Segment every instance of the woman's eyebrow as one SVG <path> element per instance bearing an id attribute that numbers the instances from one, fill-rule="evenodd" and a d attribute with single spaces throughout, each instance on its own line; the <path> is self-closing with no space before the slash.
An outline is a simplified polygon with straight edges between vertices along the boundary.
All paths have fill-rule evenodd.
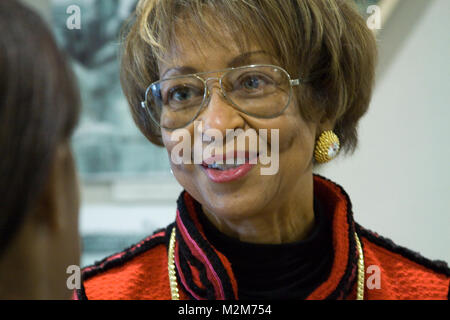
<path id="1" fill-rule="evenodd" d="M 195 68 L 187 66 L 183 66 L 179 67 L 176 67 L 170 68 L 167 70 L 162 74 L 161 79 L 164 79 L 165 75 L 169 73 L 170 72 L 176 72 L 181 75 L 184 74 L 193 74 L 197 72 L 197 71 Z"/>
<path id="2" fill-rule="evenodd" d="M 250 58 L 254 55 L 266 55 L 269 57 L 273 57 L 265 51 L 261 50 L 258 51 L 248 52 L 239 55 L 231 60 L 227 65 L 229 68 L 234 67 L 242 66 L 250 63 Z M 165 79 L 163 78 L 170 72 L 176 72 L 181 75 L 186 74 L 195 74 L 198 70 L 194 68 L 189 66 L 179 66 L 181 67 L 176 67 L 170 68 L 163 73 L 161 77 L 161 79 Z"/>
<path id="3" fill-rule="evenodd" d="M 263 50 L 259 50 L 257 51 L 247 52 L 240 55 L 234 58 L 228 63 L 228 67 L 236 67 L 245 65 L 250 63 L 250 58 L 254 55 L 266 55 L 269 57 L 271 57 L 271 55 L 265 51 Z"/>

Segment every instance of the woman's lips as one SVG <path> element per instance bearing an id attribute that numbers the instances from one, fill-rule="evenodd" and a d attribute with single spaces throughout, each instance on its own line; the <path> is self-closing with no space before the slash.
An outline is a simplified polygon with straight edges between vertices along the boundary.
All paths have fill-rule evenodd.
<path id="1" fill-rule="evenodd" d="M 237 180 L 247 175 L 252 169 L 256 164 L 250 164 L 250 157 L 248 151 L 245 154 L 245 163 L 236 167 L 231 168 L 227 170 L 213 169 L 208 167 L 208 164 L 212 164 L 218 159 L 222 160 L 222 163 L 226 163 L 226 159 L 231 157 L 230 155 L 222 156 L 216 156 L 206 160 L 201 166 L 201 167 L 206 173 L 210 180 L 216 183 L 225 183 Z M 257 154 L 252 155 L 251 159 L 257 158 Z M 237 151 L 235 154 L 233 159 L 237 159 Z M 252 162 L 256 161 L 251 161 Z"/>
<path id="2" fill-rule="evenodd" d="M 222 170 L 206 168 L 202 166 L 203 170 L 205 170 L 207 175 L 213 182 L 220 183 L 224 183 L 233 181 L 241 178 L 245 176 L 255 165 L 250 164 L 246 163 L 238 167 L 227 170 L 222 171 Z"/>

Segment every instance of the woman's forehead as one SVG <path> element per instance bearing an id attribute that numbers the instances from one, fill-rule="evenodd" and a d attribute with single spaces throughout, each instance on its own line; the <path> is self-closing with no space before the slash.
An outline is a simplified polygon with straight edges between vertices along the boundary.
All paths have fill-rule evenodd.
<path id="1" fill-rule="evenodd" d="M 197 72 L 215 70 L 252 64 L 261 63 L 274 63 L 277 59 L 268 51 L 260 45 L 255 42 L 246 45 L 238 44 L 230 34 L 223 32 L 222 41 L 212 40 L 202 37 L 197 39 L 193 36 L 188 36 L 181 33 L 174 39 L 174 43 L 169 50 L 167 54 L 163 56 L 163 61 L 159 60 L 159 68 L 161 77 L 171 69 L 180 69 L 187 66 L 193 69 Z"/>
<path id="2" fill-rule="evenodd" d="M 273 56 L 277 56 L 275 60 L 283 60 L 278 58 L 278 51 L 274 46 L 276 39 L 271 39 L 271 34 L 258 32 L 251 28 L 238 23 L 228 16 L 221 14 L 206 7 L 201 14 L 189 12 L 181 13 L 173 22 L 172 26 L 167 28 L 168 33 L 165 33 L 163 44 L 164 49 L 159 56 L 159 64 L 160 75 L 164 73 L 164 69 L 170 68 L 176 66 L 192 66 L 197 68 L 202 71 L 216 70 L 219 68 L 226 68 L 232 60 L 248 52 L 264 51 Z M 261 55 L 257 56 L 247 56 L 250 64 L 251 59 L 258 58 L 262 64 L 275 61 L 262 60 Z"/>

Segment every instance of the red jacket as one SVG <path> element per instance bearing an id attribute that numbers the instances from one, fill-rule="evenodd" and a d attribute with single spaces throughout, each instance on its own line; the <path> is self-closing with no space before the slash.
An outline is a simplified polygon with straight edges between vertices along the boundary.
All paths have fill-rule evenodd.
<path id="1" fill-rule="evenodd" d="M 125 299 L 171 300 L 168 273 L 168 246 L 171 230 L 176 225 L 177 237 L 175 249 L 175 260 L 181 299 L 238 299 L 238 287 L 231 266 L 226 257 L 212 247 L 205 237 L 197 216 L 200 206 L 186 191 L 179 197 L 176 221 L 172 224 L 124 251 L 109 257 L 98 263 L 83 270 L 83 288 L 76 292 L 76 299 L 112 300 Z M 391 241 L 363 228 L 354 222 L 350 199 L 342 187 L 320 176 L 314 176 L 314 194 L 326 208 L 326 212 L 331 215 L 333 235 L 334 262 L 328 279 L 313 291 L 307 299 L 355 299 L 358 255 L 354 235 L 355 230 L 361 240 L 366 271 L 364 299 L 449 299 L 450 270 L 445 262 L 429 260 L 405 248 L 398 246 Z M 379 287 L 374 278 L 379 270 Z"/>

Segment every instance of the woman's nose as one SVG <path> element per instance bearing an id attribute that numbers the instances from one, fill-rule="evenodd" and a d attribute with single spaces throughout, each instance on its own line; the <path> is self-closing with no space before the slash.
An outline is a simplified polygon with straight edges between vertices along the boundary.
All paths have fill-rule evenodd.
<path id="1" fill-rule="evenodd" d="M 245 122 L 239 111 L 235 109 L 223 94 L 218 82 L 213 82 L 211 86 L 208 86 L 208 98 L 202 111 L 196 121 L 202 121 L 203 130 L 214 129 L 221 131 L 224 137 L 226 136 L 226 130 L 229 129 L 233 130 L 239 128 L 244 129 Z"/>

